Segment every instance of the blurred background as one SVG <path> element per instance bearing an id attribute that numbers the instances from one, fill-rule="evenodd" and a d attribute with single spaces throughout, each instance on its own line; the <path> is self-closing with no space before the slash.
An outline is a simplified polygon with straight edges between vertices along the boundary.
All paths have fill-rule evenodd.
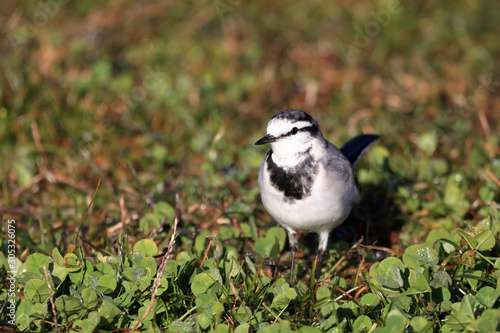
<path id="1" fill-rule="evenodd" d="M 165 201 L 173 207 L 178 193 L 182 236 L 186 242 L 201 229 L 216 230 L 217 226 L 244 222 L 256 226 L 262 235 L 271 221 L 263 209 L 256 184 L 258 168 L 267 148 L 252 145 L 264 134 L 268 119 L 288 107 L 306 111 L 318 120 L 325 136 L 338 146 L 359 133 L 377 133 L 382 136 L 356 169 L 363 188 L 363 203 L 340 231 L 349 244 L 363 236 L 366 242 L 396 248 L 418 242 L 429 230 L 440 227 L 449 228 L 486 216 L 489 202 L 500 199 L 500 56 L 500 7 L 494 1 L 351 1 L 321 2 L 216 0 L 186 1 L 93 1 L 77 2 L 62 0 L 22 1 L 5 0 L 0 3 L 0 153 L 0 213 L 17 219 L 26 244 L 44 250 L 73 241 L 78 225 L 98 236 L 91 241 L 97 246 L 114 233 L 112 227 L 120 221 L 133 224 L 130 232 L 144 238 L 159 222 L 141 220 L 155 202 Z"/>

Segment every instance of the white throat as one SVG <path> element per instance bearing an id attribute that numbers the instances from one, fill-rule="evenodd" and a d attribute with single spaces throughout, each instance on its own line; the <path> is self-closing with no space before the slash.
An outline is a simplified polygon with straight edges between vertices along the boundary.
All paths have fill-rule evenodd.
<path id="1" fill-rule="evenodd" d="M 313 141 L 306 144 L 292 144 L 286 140 L 281 140 L 270 144 L 273 152 L 272 157 L 273 160 L 278 166 L 287 168 L 294 167 L 301 162 L 310 155 L 313 151 Z"/>

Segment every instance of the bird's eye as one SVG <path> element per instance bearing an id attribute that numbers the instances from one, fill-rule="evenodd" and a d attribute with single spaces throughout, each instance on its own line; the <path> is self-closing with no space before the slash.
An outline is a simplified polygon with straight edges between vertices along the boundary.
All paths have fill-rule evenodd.
<path id="1" fill-rule="evenodd" d="M 293 127 L 291 131 L 291 134 L 294 135 L 298 133 L 298 128 L 297 127 Z"/>

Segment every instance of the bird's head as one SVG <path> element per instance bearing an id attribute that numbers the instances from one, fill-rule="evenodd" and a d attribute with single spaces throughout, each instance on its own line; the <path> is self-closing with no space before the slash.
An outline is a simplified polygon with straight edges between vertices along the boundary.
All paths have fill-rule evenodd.
<path id="1" fill-rule="evenodd" d="M 312 145 L 314 140 L 322 138 L 322 135 L 318 123 L 307 113 L 297 110 L 285 110 L 272 117 L 267 126 L 267 135 L 256 142 L 255 146 L 270 143 L 274 153 L 291 155 L 307 151 Z"/>

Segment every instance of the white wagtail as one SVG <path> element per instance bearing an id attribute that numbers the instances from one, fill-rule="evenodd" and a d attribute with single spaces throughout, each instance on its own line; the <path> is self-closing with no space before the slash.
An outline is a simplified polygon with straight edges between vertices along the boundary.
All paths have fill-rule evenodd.
<path id="1" fill-rule="evenodd" d="M 259 145 L 270 143 L 271 147 L 267 153 L 260 167 L 258 181 L 262 201 L 267 211 L 287 232 L 292 253 L 290 284 L 293 283 L 295 254 L 298 249 L 296 231 L 316 232 L 319 236 L 319 245 L 317 257 L 317 268 L 316 279 L 320 276 L 322 256 L 326 250 L 330 231 L 340 225 L 349 215 L 353 204 L 359 201 L 360 197 L 353 168 L 362 155 L 378 137 L 378 135 L 360 135 L 349 141 L 339 149 L 324 138 L 317 122 L 307 113 L 297 110 L 285 110 L 272 117 L 267 126 L 267 134 L 254 144 Z"/>

